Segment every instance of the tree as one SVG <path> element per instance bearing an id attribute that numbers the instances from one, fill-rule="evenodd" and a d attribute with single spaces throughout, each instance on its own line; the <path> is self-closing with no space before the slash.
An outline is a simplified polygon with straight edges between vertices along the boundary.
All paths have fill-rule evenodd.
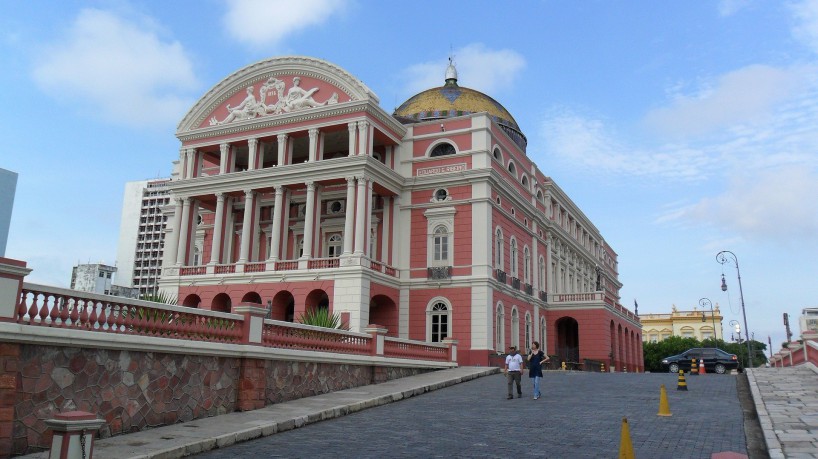
<path id="1" fill-rule="evenodd" d="M 661 364 L 662 359 L 669 356 L 679 354 L 691 348 L 700 347 L 700 342 L 694 338 L 685 338 L 677 336 L 672 336 L 664 340 L 656 342 L 643 342 L 643 354 L 645 371 L 656 372 L 664 371 Z"/>

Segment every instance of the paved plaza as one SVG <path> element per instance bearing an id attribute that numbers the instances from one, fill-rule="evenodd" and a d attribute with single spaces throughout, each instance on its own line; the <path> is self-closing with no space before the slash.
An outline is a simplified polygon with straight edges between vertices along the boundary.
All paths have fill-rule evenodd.
<path id="1" fill-rule="evenodd" d="M 621 439 L 622 417 L 628 418 L 631 441 L 637 458 L 712 458 L 712 454 L 734 452 L 754 458 L 818 458 L 818 369 L 810 364 L 794 368 L 765 368 L 749 370 L 747 380 L 738 375 L 686 376 L 688 391 L 676 391 L 678 376 L 666 373 L 638 374 L 547 371 L 542 387 L 543 399 L 531 400 L 531 383 L 526 374 L 523 378 L 524 398 L 506 400 L 506 380 L 497 368 L 463 367 L 429 373 L 273 405 L 254 411 L 232 413 L 99 440 L 93 453 L 96 459 L 175 458 L 193 455 L 202 459 L 249 457 L 262 458 L 487 457 L 617 458 Z M 671 417 L 659 417 L 660 385 L 664 383 Z M 45 452 L 24 457 L 42 459 L 49 455 Z"/>
<path id="2" fill-rule="evenodd" d="M 746 454 L 742 412 L 737 396 L 736 375 L 712 375 L 688 377 L 688 392 L 676 391 L 678 376 L 671 374 L 609 374 L 578 372 L 547 372 L 542 387 L 544 397 L 536 401 L 531 399 L 531 383 L 526 374 L 523 379 L 524 398 L 507 400 L 505 378 L 500 373 L 480 378 L 430 393 L 264 438 L 211 451 L 196 457 L 204 459 L 247 457 L 263 458 L 272 457 L 308 458 L 337 457 L 373 458 L 378 457 L 506 457 L 607 458 L 617 457 L 621 436 L 622 418 L 627 417 L 636 458 L 711 458 L 712 453 L 731 451 Z M 672 417 L 658 417 L 661 384 L 665 386 Z"/>

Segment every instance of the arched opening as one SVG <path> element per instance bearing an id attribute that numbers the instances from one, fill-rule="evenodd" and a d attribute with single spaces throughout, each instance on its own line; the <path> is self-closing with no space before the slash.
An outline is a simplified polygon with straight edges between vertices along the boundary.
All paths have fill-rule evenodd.
<path id="1" fill-rule="evenodd" d="M 261 298 L 259 294 L 255 292 L 247 292 L 242 298 L 241 302 L 244 303 L 248 303 L 261 304 Z"/>
<path id="2" fill-rule="evenodd" d="M 313 311 L 319 309 L 324 309 L 329 310 L 329 299 L 328 295 L 325 291 L 320 289 L 316 289 L 309 293 L 306 299 L 305 304 L 305 311 Z"/>
<path id="3" fill-rule="evenodd" d="M 615 367 L 615 360 L 616 356 L 615 352 L 616 348 L 616 330 L 615 325 L 613 321 L 610 321 L 610 346 L 608 367 L 611 368 Z"/>
<path id="4" fill-rule="evenodd" d="M 562 361 L 571 362 L 579 362 L 579 334 L 578 323 L 573 317 L 563 317 L 556 321 L 557 335 L 556 348 L 556 353 Z"/>
<path id="5" fill-rule="evenodd" d="M 198 295 L 194 294 L 190 294 L 185 297 L 182 303 L 182 306 L 197 308 L 201 305 L 201 299 Z"/>
<path id="6" fill-rule="evenodd" d="M 213 298 L 211 305 L 211 310 L 221 312 L 231 312 L 232 304 L 230 297 L 225 293 L 220 293 Z"/>
<path id="7" fill-rule="evenodd" d="M 456 152 L 455 147 L 448 143 L 441 143 L 434 147 L 430 153 L 430 157 L 435 157 L 449 155 L 454 155 Z"/>
<path id="8" fill-rule="evenodd" d="M 374 324 L 382 325 L 388 330 L 387 335 L 395 337 L 399 336 L 398 330 L 399 326 L 398 309 L 395 301 L 391 298 L 385 295 L 376 295 L 370 300 L 369 307 L 369 323 Z"/>
<path id="9" fill-rule="evenodd" d="M 282 291 L 275 295 L 272 301 L 272 309 L 270 317 L 271 319 L 289 322 L 294 322 L 294 305 L 295 303 L 293 295 L 288 291 Z"/>

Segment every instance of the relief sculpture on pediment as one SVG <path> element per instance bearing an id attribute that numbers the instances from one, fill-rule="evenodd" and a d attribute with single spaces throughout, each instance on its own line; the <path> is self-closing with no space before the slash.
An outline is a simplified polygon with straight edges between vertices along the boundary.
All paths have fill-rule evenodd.
<path id="1" fill-rule="evenodd" d="M 258 100 L 255 95 L 255 85 L 246 88 L 247 97 L 238 105 L 232 108 L 229 103 L 225 106 L 228 112 L 226 117 L 220 121 L 213 115 L 208 122 L 212 126 L 227 124 L 239 120 L 245 120 L 270 115 L 274 115 L 338 103 L 338 93 L 334 92 L 326 101 L 318 102 L 312 96 L 319 91 L 318 87 L 306 90 L 300 86 L 301 79 L 294 76 L 292 85 L 285 93 L 286 83 L 272 76 L 260 86 Z"/>

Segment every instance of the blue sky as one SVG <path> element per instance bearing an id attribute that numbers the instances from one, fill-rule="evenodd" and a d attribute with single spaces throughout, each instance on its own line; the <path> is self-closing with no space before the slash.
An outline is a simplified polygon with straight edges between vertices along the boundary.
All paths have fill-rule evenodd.
<path id="1" fill-rule="evenodd" d="M 719 304 L 727 322 L 741 318 L 736 269 L 716 263 L 716 252 L 729 249 L 739 257 L 749 329 L 760 342 L 771 336 L 775 350 L 784 338 L 782 312 L 797 317 L 802 308 L 818 306 L 815 292 L 818 216 L 818 1 L 585 2 L 547 1 L 513 4 L 483 1 L 402 3 L 356 0 L 242 1 L 30 1 L 0 2 L 0 139 L 0 167 L 20 173 L 6 256 L 28 261 L 34 271 L 28 281 L 64 286 L 69 283 L 71 266 L 78 262 L 114 262 L 124 182 L 167 176 L 180 146 L 173 133 L 186 110 L 214 84 L 245 65 L 277 55 L 309 55 L 333 62 L 359 78 L 379 95 L 382 107 L 390 112 L 417 91 L 441 85 L 448 56 L 454 54 L 461 85 L 483 91 L 505 105 L 529 139 L 528 155 L 574 199 L 619 254 L 622 303 L 631 308 L 636 298 L 641 313 L 693 308 L 703 296 Z M 727 294 L 719 289 L 722 270 L 730 287 Z"/>

